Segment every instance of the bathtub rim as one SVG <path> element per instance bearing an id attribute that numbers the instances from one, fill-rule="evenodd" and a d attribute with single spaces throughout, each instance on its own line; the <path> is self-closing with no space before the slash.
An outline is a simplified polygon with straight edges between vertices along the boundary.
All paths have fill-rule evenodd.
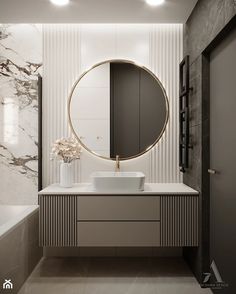
<path id="1" fill-rule="evenodd" d="M 39 209 L 39 205 L 19 205 L 21 206 L 25 206 L 26 208 L 20 213 L 15 216 L 5 223 L 1 225 L 0 226 L 0 240 L 6 235 L 12 231 L 19 225 L 22 223 L 29 217 L 35 213 L 37 213 Z M 11 205 L 1 204 L 0 206 L 18 206 L 16 205 Z"/>

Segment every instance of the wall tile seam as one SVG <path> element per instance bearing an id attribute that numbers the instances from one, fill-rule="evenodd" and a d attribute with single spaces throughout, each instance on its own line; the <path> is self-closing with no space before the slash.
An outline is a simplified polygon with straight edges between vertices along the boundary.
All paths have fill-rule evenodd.
<path id="1" fill-rule="evenodd" d="M 199 53 L 192 61 L 191 58 L 191 54 L 187 54 L 185 55 L 189 55 L 191 61 L 189 65 L 190 67 L 190 68 L 195 64 L 193 63 L 197 63 L 197 59 L 201 57 L 201 54 L 202 56 L 204 51 L 207 47 L 206 45 L 206 48 Z"/>
<path id="2" fill-rule="evenodd" d="M 191 126 L 191 123 L 189 127 L 190 129 L 198 127 L 202 125 L 202 122 L 201 122 L 197 124 L 192 124 Z"/>

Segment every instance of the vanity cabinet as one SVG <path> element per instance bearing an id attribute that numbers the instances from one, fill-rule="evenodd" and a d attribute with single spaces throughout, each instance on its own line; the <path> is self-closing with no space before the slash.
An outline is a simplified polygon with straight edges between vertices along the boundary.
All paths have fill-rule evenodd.
<path id="1" fill-rule="evenodd" d="M 177 185 L 182 185 L 182 191 L 177 191 L 175 195 L 170 188 L 167 192 L 163 188 L 158 190 L 157 184 L 150 184 L 152 189 L 147 191 L 141 192 L 134 195 L 130 194 L 126 195 L 120 194 L 115 195 L 109 194 L 100 194 L 90 191 L 88 186 L 78 185 L 73 188 L 67 190 L 55 185 L 53 185 L 43 190 L 39 193 L 40 217 L 40 246 L 47 246 L 71 247 L 80 246 L 97 247 L 101 246 L 114 247 L 118 246 L 131 247 L 151 247 L 198 246 L 198 193 L 190 188 L 182 184 L 174 184 Z"/>

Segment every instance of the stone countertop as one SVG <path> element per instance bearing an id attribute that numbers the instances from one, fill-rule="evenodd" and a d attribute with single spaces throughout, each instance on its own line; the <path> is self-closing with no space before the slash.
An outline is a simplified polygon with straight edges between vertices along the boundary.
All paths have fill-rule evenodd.
<path id="1" fill-rule="evenodd" d="M 79 195 L 83 196 L 88 195 L 98 196 L 101 195 L 126 195 L 124 196 L 131 195 L 171 195 L 169 196 L 177 195 L 175 196 L 182 195 L 198 195 L 199 192 L 186 185 L 182 183 L 146 183 L 144 186 L 144 191 L 131 192 L 129 191 L 94 191 L 91 183 L 78 183 L 74 184 L 72 188 L 63 188 L 57 183 L 48 186 L 39 192 L 39 195 Z"/>

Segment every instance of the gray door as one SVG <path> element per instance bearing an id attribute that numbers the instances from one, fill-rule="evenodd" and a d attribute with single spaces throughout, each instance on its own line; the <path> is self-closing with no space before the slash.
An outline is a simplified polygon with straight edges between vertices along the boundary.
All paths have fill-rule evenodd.
<path id="1" fill-rule="evenodd" d="M 216 293 L 225 294 L 229 294 L 236 293 L 236 31 L 234 31 L 213 51 L 210 57 L 210 168 L 216 170 L 216 174 L 210 174 L 210 201 L 211 209 L 210 213 L 211 227 L 210 225 L 211 233 L 210 245 L 211 253 L 211 260 L 214 260 L 223 281 L 230 286 L 216 291 Z"/>

